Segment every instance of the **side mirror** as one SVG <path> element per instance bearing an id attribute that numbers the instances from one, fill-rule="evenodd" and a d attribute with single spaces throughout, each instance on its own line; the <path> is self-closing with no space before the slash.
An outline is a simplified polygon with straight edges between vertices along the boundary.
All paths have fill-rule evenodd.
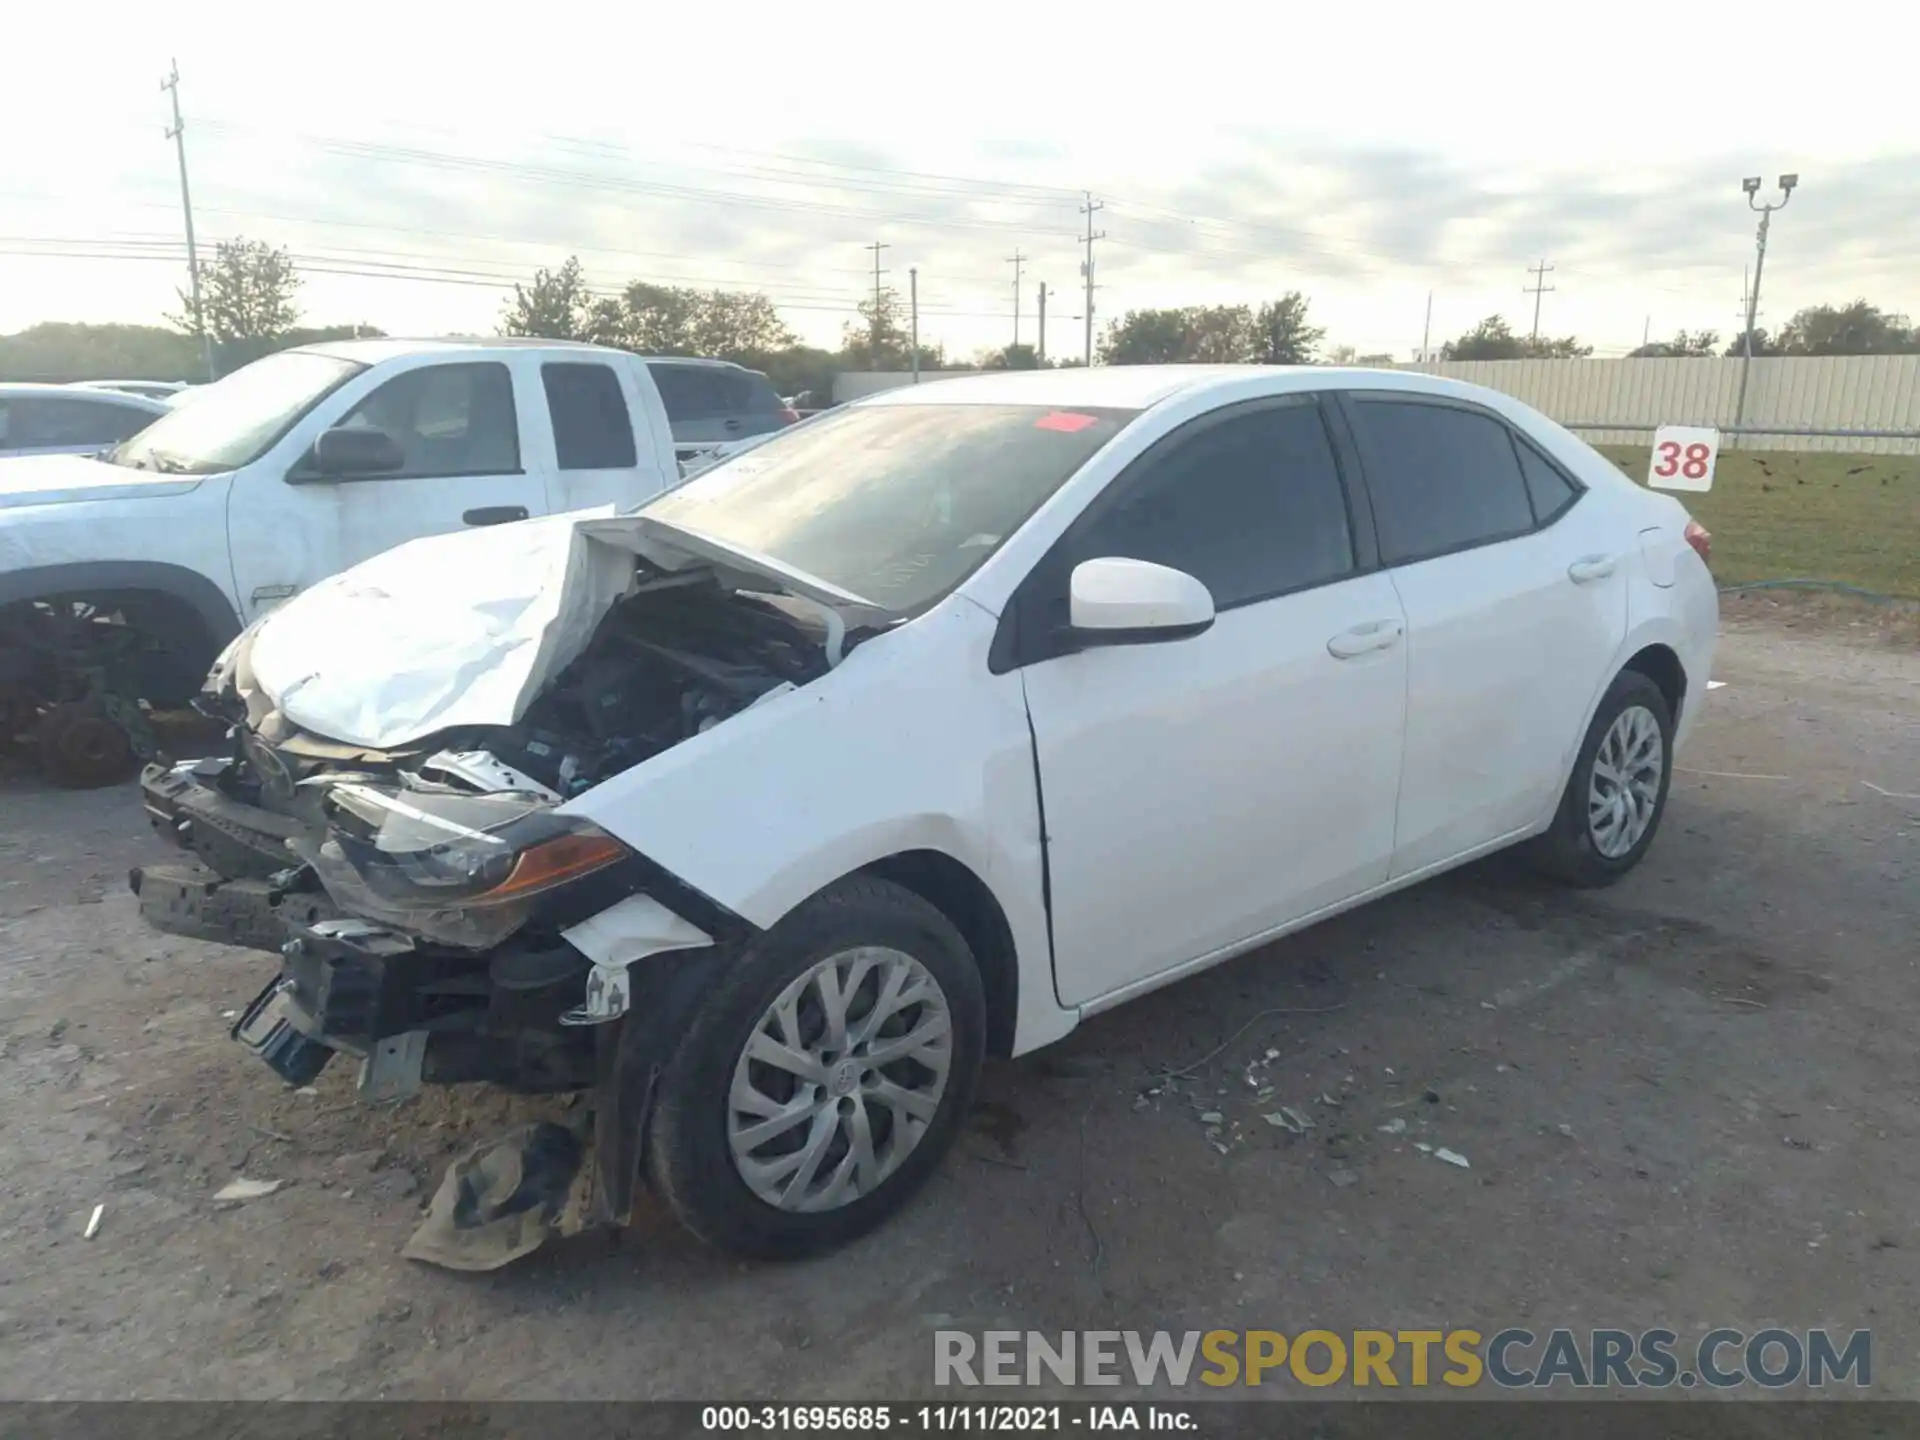
<path id="1" fill-rule="evenodd" d="M 383 430 L 358 427 L 336 427 L 325 431 L 316 440 L 313 450 L 313 468 L 321 477 L 354 477 L 374 475 L 399 470 L 405 465 L 405 453 L 395 438 Z"/>
<path id="2" fill-rule="evenodd" d="M 1069 617 L 1073 640 L 1080 646 L 1121 644 L 1174 640 L 1201 634 L 1214 623 L 1216 607 L 1205 584 L 1183 571 L 1137 559 L 1106 557 L 1081 562 L 1072 572 L 1069 587 Z"/>

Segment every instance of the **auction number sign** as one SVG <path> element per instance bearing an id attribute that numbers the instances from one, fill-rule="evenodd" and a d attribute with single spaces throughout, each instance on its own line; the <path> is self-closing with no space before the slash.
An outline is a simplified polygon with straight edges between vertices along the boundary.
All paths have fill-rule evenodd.
<path id="1" fill-rule="evenodd" d="M 1657 430 L 1653 445 L 1647 484 L 1651 487 L 1667 490 L 1704 492 L 1711 488 L 1719 444 L 1719 431 L 1711 427 L 1663 426 Z"/>

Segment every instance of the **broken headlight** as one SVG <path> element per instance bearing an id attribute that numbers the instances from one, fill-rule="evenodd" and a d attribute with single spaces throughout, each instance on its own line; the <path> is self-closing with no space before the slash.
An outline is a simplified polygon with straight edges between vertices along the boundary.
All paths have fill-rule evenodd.
<path id="1" fill-rule="evenodd" d="M 524 794 L 399 793 L 362 784 L 333 785 L 328 794 L 329 831 L 322 844 L 298 846 L 333 899 L 347 910 L 444 944 L 478 950 L 497 944 L 526 922 L 538 896 L 621 860 L 630 853 L 622 843 L 588 823 L 556 814 L 549 800 Z"/>

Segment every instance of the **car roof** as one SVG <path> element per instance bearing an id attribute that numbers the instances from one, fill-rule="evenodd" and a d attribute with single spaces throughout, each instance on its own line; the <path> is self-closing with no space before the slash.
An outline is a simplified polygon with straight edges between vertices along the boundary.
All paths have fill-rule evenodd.
<path id="1" fill-rule="evenodd" d="M 538 337 L 447 337 L 427 338 L 382 337 L 354 340 L 329 341 L 294 347 L 299 352 L 314 353 L 371 365 L 385 360 L 428 353 L 483 349 L 541 349 L 595 352 L 609 356 L 624 355 L 628 352 L 586 342 Z"/>
<path id="2" fill-rule="evenodd" d="M 166 413 L 169 407 L 165 403 L 146 396 L 108 389 L 95 389 L 63 384 L 28 382 L 0 382 L 0 398 L 21 398 L 45 396 L 55 396 L 98 403 L 119 404 L 156 413 Z"/>
<path id="3" fill-rule="evenodd" d="M 1245 387 L 1247 381 L 1269 380 L 1268 393 L 1332 389 L 1390 389 L 1483 398 L 1489 393 L 1482 388 L 1417 372 L 1353 367 L 1231 365 L 1149 365 L 998 371 L 935 380 L 886 390 L 851 402 L 857 405 L 942 404 L 1030 404 L 1144 411 L 1170 399 Z"/>

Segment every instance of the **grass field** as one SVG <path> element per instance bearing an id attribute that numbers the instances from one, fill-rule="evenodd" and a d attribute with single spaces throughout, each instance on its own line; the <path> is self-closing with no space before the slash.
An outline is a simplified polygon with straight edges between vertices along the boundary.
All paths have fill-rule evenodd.
<path id="1" fill-rule="evenodd" d="M 1920 457 L 1802 452 L 1721 451 L 1710 493 L 1675 495 L 1712 534 L 1713 571 L 1722 584 L 1779 579 L 1810 579 L 1843 582 L 1887 595 L 1920 600 Z M 1647 447 L 1603 446 L 1599 449 L 1638 482 L 1645 484 L 1649 460 Z"/>

